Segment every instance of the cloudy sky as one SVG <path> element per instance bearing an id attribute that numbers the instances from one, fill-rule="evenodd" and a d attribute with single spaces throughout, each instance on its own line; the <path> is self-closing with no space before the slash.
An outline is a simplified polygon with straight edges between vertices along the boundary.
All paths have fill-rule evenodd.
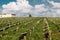
<path id="1" fill-rule="evenodd" d="M 31 15 L 36 17 L 37 15 L 38 17 L 42 16 L 47 17 L 45 16 L 49 17 L 49 16 L 53 17 L 57 17 L 58 16 L 59 18 L 60 14 L 60 0 L 0 0 L 0 14 L 7 13 L 14 13 L 18 15 L 16 16 L 28 16 L 28 14 L 32 14 Z"/>

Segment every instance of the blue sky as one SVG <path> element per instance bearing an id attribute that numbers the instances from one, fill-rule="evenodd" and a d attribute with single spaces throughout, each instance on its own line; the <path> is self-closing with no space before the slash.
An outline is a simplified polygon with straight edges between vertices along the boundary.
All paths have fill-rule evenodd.
<path id="1" fill-rule="evenodd" d="M 0 0 L 0 7 L 4 4 L 8 4 L 10 2 L 17 1 L 15 0 Z"/>
<path id="2" fill-rule="evenodd" d="M 23 5 L 19 5 L 19 3 L 20 2 L 22 2 L 22 1 L 23 0 L 19 1 L 21 0 L 0 0 L 0 12 L 4 11 L 2 12 L 9 12 L 7 13 L 11 12 L 12 13 L 13 12 L 17 14 L 17 12 L 21 13 L 23 12 L 24 13 L 33 13 L 33 15 L 35 15 L 37 14 L 37 16 L 41 13 L 45 12 L 47 13 L 51 13 L 51 10 L 54 14 L 54 11 L 58 11 L 57 10 L 59 11 L 60 9 L 56 9 L 59 8 L 60 8 L 59 4 L 60 6 L 60 0 L 48 0 L 50 1 L 46 0 L 27 0 L 23 1 L 23 2 L 24 3 L 20 3 L 21 4 Z M 38 12 L 34 14 L 35 11 Z M 45 10 L 46 8 L 48 10 L 46 11 Z M 30 10 L 28 12 L 26 10 Z M 25 2 L 26 5 L 24 5 Z M 21 8 L 22 7 L 22 9 L 18 9 Z M 15 6 L 14 8 L 12 7 Z M 44 9 L 42 10 L 40 9 Z M 55 8 L 56 10 L 54 10 Z M 54 15 L 56 15 L 55 13 Z M 27 3 L 27 1 L 28 1 L 28 2 Z M 52 3 L 52 1 L 53 1 L 53 2 Z M 18 5 L 17 6 L 17 4 L 18 4 Z M 55 5 L 56 5 L 56 6 L 55 7 Z M 21 7 L 20 8 L 20 6 L 21 6 Z M 27 6 L 27 9 L 26 8 Z M 41 7 L 42 7 L 43 8 L 41 8 Z M 15 10 L 15 8 L 16 8 L 16 9 Z M 24 8 L 24 9 L 23 10 L 23 8 Z M 21 10 L 22 10 L 23 11 L 21 11 Z M 34 12 L 32 12 L 32 11 L 33 11 Z M 40 12 L 40 11 L 41 11 L 42 12 Z M 20 11 L 20 12 L 19 12 L 19 11 Z"/>

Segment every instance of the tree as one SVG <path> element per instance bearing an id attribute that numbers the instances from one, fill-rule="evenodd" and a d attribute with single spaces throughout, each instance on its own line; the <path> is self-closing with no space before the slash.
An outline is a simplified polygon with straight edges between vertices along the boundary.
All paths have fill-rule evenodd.
<path id="1" fill-rule="evenodd" d="M 31 13 L 30 15 L 29 13 L 29 17 L 32 17 Z"/>

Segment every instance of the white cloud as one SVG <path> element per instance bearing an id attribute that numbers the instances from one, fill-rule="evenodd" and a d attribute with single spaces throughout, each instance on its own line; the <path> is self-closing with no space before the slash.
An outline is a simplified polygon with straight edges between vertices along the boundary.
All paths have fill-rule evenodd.
<path id="1" fill-rule="evenodd" d="M 48 10 L 44 4 L 40 4 L 42 5 L 35 5 L 35 11 L 38 12 L 47 11 Z"/>
<path id="2" fill-rule="evenodd" d="M 48 2 L 52 4 L 54 8 L 60 8 L 60 3 L 52 1 L 50 1 Z"/>
<path id="3" fill-rule="evenodd" d="M 5 4 L 1 7 L 3 7 L 3 12 L 2 10 L 3 13 L 8 11 L 9 13 L 10 10 L 14 11 L 15 9 L 15 11 L 19 10 L 19 11 L 24 13 L 25 11 L 26 13 L 30 11 L 32 7 L 28 2 L 29 1 L 23 0 L 17 0 L 17 2 L 11 2 L 7 4 Z M 28 10 L 28 11 L 27 12 L 27 10 Z"/>
<path id="4" fill-rule="evenodd" d="M 57 16 L 60 15 L 60 9 L 57 9 L 57 8 L 60 8 L 60 3 L 54 2 L 54 1 L 49 1 L 47 0 L 49 3 L 53 5 L 53 7 L 49 8 L 45 4 L 35 5 L 35 7 L 32 7 L 27 0 L 17 0 L 17 2 L 10 2 L 11 3 L 5 4 L 2 6 L 3 7 L 2 13 L 15 13 L 16 12 L 16 13 L 20 13 L 21 16 L 21 13 L 31 13 L 33 16 Z M 17 12 L 16 11 L 17 11 Z M 22 14 L 23 15 L 23 14 Z"/>
<path id="5" fill-rule="evenodd" d="M 53 13 L 57 15 L 55 16 L 60 16 L 60 3 L 52 1 L 49 1 L 49 3 L 50 3 L 53 5 L 52 10 L 55 12 Z"/>
<path id="6" fill-rule="evenodd" d="M 3 7 L 3 9 L 12 10 L 19 10 L 18 4 L 17 6 L 15 2 L 10 2 L 9 4 L 5 4 L 1 7 Z"/>
<path id="7" fill-rule="evenodd" d="M 48 10 L 48 8 L 45 8 L 47 7 L 43 4 L 39 4 L 41 5 L 35 5 L 33 12 L 32 10 L 33 16 L 42 16 L 44 14 L 41 12 L 44 12 Z"/>

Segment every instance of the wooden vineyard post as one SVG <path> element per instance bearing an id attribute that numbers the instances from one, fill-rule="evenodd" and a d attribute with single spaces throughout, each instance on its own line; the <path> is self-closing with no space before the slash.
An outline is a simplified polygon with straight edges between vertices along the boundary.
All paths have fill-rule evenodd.
<path id="1" fill-rule="evenodd" d="M 30 38 L 31 36 L 31 30 L 29 30 L 30 32 Z M 28 39 L 31 40 L 31 38 Z"/>
<path id="2" fill-rule="evenodd" d="M 33 27 L 33 34 L 34 32 L 34 25 Z M 34 40 L 34 37 L 31 39 Z"/>
<path id="3" fill-rule="evenodd" d="M 52 40 L 51 35 L 51 31 L 49 31 L 50 40 Z"/>
<path id="4" fill-rule="evenodd" d="M 27 33 L 23 33 L 19 38 L 19 40 L 26 40 L 26 37 Z"/>
<path id="5" fill-rule="evenodd" d="M 16 31 L 18 31 L 19 27 L 18 28 L 17 26 Z"/>
<path id="6" fill-rule="evenodd" d="M 34 26 L 32 30 L 28 30 L 30 31 L 30 37 L 32 37 L 32 35 L 31 31 L 35 32 L 34 31 Z M 34 38 L 29 38 L 29 40 L 32 40 L 30 39 L 34 40 Z"/>
<path id="7" fill-rule="evenodd" d="M 47 24 L 49 35 L 49 39 L 52 40 L 51 35 L 51 31 L 49 27 L 48 22 Z"/>
<path id="8" fill-rule="evenodd" d="M 26 40 L 26 36 L 24 36 L 24 40 Z"/>
<path id="9" fill-rule="evenodd" d="M 33 33 L 34 31 L 34 26 L 33 28 Z"/>
<path id="10" fill-rule="evenodd" d="M 44 19 L 44 23 L 43 21 L 44 25 L 44 36 L 45 34 L 44 40 L 49 40 L 47 39 L 52 40 L 51 35 L 51 31 L 47 21 L 45 17 Z"/>

